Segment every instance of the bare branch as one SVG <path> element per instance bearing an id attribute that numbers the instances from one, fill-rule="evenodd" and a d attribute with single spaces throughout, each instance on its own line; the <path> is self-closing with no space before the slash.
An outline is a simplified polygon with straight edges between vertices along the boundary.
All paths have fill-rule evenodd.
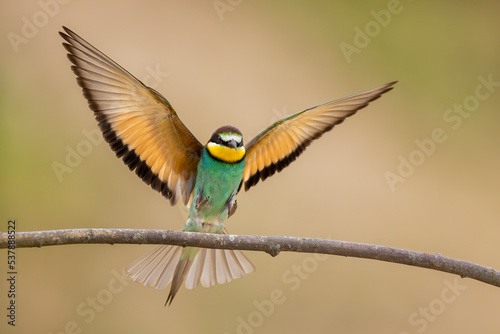
<path id="1" fill-rule="evenodd" d="M 430 254 L 376 245 L 330 240 L 281 236 L 282 237 L 213 234 L 163 230 L 129 229 L 68 229 L 64 230 L 53 230 L 30 232 L 16 232 L 15 237 L 15 247 L 37 247 L 74 244 L 164 244 L 210 248 L 263 251 L 275 256 L 284 251 L 310 253 L 317 253 L 371 259 L 414 266 L 446 272 L 470 278 L 489 284 L 500 287 L 500 272 L 493 269 L 476 264 L 442 256 L 441 254 Z M 0 248 L 7 248 L 9 244 L 8 233 L 0 233 Z"/>

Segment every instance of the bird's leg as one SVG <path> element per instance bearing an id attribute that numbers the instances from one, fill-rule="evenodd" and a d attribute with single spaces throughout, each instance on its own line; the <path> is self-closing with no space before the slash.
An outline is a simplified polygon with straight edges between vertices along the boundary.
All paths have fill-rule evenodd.
<path id="1" fill-rule="evenodd" d="M 208 196 L 202 200 L 201 201 L 197 203 L 196 207 L 195 207 L 198 212 L 200 210 L 207 205 L 209 200 L 211 197 L 212 196 Z"/>
<path id="2" fill-rule="evenodd" d="M 229 202 L 228 208 L 229 212 L 228 214 L 228 218 L 229 218 L 236 212 L 237 206 L 237 201 L 235 198 L 234 202 L 230 203 Z"/>

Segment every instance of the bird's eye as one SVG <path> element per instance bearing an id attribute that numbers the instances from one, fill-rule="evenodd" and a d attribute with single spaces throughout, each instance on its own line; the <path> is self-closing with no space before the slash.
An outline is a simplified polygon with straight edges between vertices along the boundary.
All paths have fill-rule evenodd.
<path id="1" fill-rule="evenodd" d="M 222 143 L 222 140 L 221 136 L 217 136 L 217 141 L 218 143 Z"/>

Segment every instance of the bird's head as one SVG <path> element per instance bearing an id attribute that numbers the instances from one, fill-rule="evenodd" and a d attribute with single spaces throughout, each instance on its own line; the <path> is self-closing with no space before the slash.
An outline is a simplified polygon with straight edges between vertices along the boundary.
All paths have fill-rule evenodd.
<path id="1" fill-rule="evenodd" d="M 241 161 L 245 156 L 245 150 L 242 133 L 236 128 L 232 126 L 223 126 L 215 131 L 207 144 L 207 149 L 211 156 L 221 161 L 229 163 L 235 163 Z"/>

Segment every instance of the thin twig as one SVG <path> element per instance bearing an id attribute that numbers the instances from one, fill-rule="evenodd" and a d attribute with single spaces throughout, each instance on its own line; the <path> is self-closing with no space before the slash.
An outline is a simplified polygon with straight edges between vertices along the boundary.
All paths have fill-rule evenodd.
<path id="1" fill-rule="evenodd" d="M 263 251 L 275 256 L 284 251 L 310 253 L 317 253 L 371 259 L 420 267 L 446 272 L 470 278 L 489 284 L 500 287 L 500 272 L 488 267 L 456 259 L 445 257 L 440 254 L 430 254 L 389 247 L 367 244 L 342 241 L 309 238 L 236 235 L 229 235 L 160 230 L 132 229 L 66 229 L 29 232 L 16 232 L 15 237 L 15 247 L 37 247 L 76 244 L 163 244 L 209 248 L 248 250 L 255 251 Z M 8 233 L 0 233 L 0 249 L 9 247 Z"/>

